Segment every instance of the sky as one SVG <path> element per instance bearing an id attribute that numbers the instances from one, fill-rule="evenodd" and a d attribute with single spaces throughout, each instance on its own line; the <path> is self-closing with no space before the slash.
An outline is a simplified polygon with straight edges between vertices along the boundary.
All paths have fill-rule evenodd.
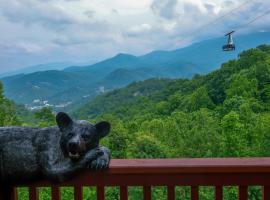
<path id="1" fill-rule="evenodd" d="M 64 62 L 70 61 L 76 63 L 93 62 L 108 58 L 120 53 L 140 55 L 156 50 L 169 50 L 186 46 L 194 42 L 215 37 L 220 37 L 230 30 L 241 27 L 238 31 L 239 35 L 259 31 L 270 31 L 270 14 L 248 26 L 240 27 L 244 24 L 267 11 L 270 7 L 270 0 L 153 0 L 0 0 L 0 73 L 7 72 L 33 65 L 45 63 Z M 222 15 L 226 15 L 219 20 L 211 23 Z M 201 28 L 210 22 L 211 25 Z M 234 10 L 230 15 L 225 14 Z"/>

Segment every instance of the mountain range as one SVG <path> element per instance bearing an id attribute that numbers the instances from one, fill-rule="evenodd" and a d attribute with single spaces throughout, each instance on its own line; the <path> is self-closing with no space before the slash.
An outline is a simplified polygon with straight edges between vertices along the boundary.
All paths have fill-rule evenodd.
<path id="1" fill-rule="evenodd" d="M 73 64 L 70 62 L 58 62 L 56 63 L 51 63 L 36 65 L 31 66 L 9 72 L 0 74 L 0 77 L 15 76 L 13 75 L 22 74 L 28 74 L 33 73 L 39 71 L 57 70 L 62 70 L 71 65 Z"/>
<path id="2" fill-rule="evenodd" d="M 33 109 L 41 107 L 45 105 L 51 105 L 57 110 L 64 110 L 87 101 L 99 94 L 117 88 L 125 86 L 131 82 L 143 80 L 155 77 L 178 78 L 190 78 L 196 74 L 204 74 L 219 68 L 221 64 L 231 59 L 235 59 L 241 51 L 255 47 L 261 44 L 270 44 L 270 32 L 262 32 L 258 33 L 253 33 L 246 35 L 235 35 L 236 51 L 224 52 L 221 49 L 222 45 L 226 42 L 226 38 L 218 38 L 202 41 L 191 45 L 187 47 L 169 51 L 154 51 L 142 56 L 137 56 L 121 53 L 113 57 L 92 65 L 84 66 L 76 66 L 70 67 L 60 70 L 43 70 L 31 73 L 23 73 L 1 78 L 5 89 L 5 95 L 17 103 L 24 104 Z"/>

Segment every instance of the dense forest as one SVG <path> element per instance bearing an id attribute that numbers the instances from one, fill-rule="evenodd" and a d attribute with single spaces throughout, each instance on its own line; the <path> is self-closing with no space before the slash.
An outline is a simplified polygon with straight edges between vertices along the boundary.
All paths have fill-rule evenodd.
<path id="1" fill-rule="evenodd" d="M 270 50 L 270 46 L 262 45 L 258 47 L 242 52 L 237 59 L 223 64 L 221 68 L 206 75 L 196 75 L 191 79 L 151 79 L 141 82 L 136 82 L 124 88 L 115 90 L 97 97 L 74 112 L 73 116 L 78 119 L 86 119 L 92 122 L 106 120 L 113 124 L 111 133 L 102 143 L 111 149 L 113 158 L 164 158 L 173 157 L 177 158 L 186 157 L 239 157 L 270 156 Z M 42 127 L 55 124 L 54 115 L 48 107 L 32 114 L 3 97 L 3 90 L 1 85 L 0 90 L 0 125 L 30 125 L 37 124 Z M 258 188 L 251 188 L 250 193 L 250 199 L 260 199 L 260 193 Z M 212 189 L 204 188 L 201 193 L 202 199 L 211 199 Z M 188 199 L 188 188 L 178 188 L 181 199 Z M 229 188 L 225 198 L 230 200 L 235 198 L 235 188 Z M 163 199 L 164 190 L 158 189 L 154 194 L 156 199 Z M 140 189 L 133 189 L 131 199 L 139 199 Z M 110 190 L 110 199 L 117 199 L 117 190 Z"/>
<path id="2" fill-rule="evenodd" d="M 242 52 L 237 60 L 232 60 L 222 65 L 220 69 L 206 75 L 196 75 L 191 79 L 166 80 L 162 79 L 153 79 L 142 82 L 134 83 L 125 88 L 116 90 L 96 98 L 76 111 L 73 116 L 91 120 L 98 119 L 105 119 L 113 123 L 113 130 L 106 142 L 113 151 L 113 157 L 119 158 L 134 157 L 138 158 L 147 157 L 228 157 L 251 156 L 269 156 L 270 130 L 270 46 L 262 45 L 258 47 Z"/>

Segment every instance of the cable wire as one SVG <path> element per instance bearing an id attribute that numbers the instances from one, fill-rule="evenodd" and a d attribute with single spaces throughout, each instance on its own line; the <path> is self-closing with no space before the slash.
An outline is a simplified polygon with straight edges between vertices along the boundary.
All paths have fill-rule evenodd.
<path id="1" fill-rule="evenodd" d="M 253 23 L 263 17 L 269 14 L 270 14 L 270 10 L 269 10 L 264 13 L 256 17 L 247 23 L 242 25 L 235 29 L 235 31 L 237 31 Z"/>
<path id="2" fill-rule="evenodd" d="M 209 26 L 210 25 L 214 24 L 218 21 L 226 17 L 232 13 L 252 2 L 256 0 L 248 0 L 238 6 L 234 8 L 228 12 L 223 15 L 220 16 L 212 21 L 209 22 L 201 26 L 197 29 L 193 33 L 189 34 L 189 38 L 191 36 L 194 36 L 202 32 L 201 31 L 201 30 Z M 177 42 L 180 43 L 186 39 L 187 38 L 184 38 Z"/>
<path id="3" fill-rule="evenodd" d="M 245 6 L 255 0 L 250 0 L 246 1 L 242 4 L 241 4 L 228 12 L 221 16 L 206 24 L 201 26 L 201 28 L 200 26 L 196 32 L 200 30 L 201 29 L 203 29 L 208 26 L 213 24 L 222 19 L 228 16 L 232 13 L 236 11 L 242 7 Z"/>

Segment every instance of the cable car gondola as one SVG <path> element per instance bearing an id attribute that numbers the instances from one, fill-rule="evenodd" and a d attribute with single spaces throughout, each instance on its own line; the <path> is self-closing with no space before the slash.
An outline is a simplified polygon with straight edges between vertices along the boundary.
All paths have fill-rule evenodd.
<path id="1" fill-rule="evenodd" d="M 236 31 L 232 31 L 228 33 L 224 36 L 228 36 L 228 43 L 222 47 L 223 49 L 223 51 L 231 51 L 235 50 L 235 44 L 233 42 L 232 34 Z"/>

